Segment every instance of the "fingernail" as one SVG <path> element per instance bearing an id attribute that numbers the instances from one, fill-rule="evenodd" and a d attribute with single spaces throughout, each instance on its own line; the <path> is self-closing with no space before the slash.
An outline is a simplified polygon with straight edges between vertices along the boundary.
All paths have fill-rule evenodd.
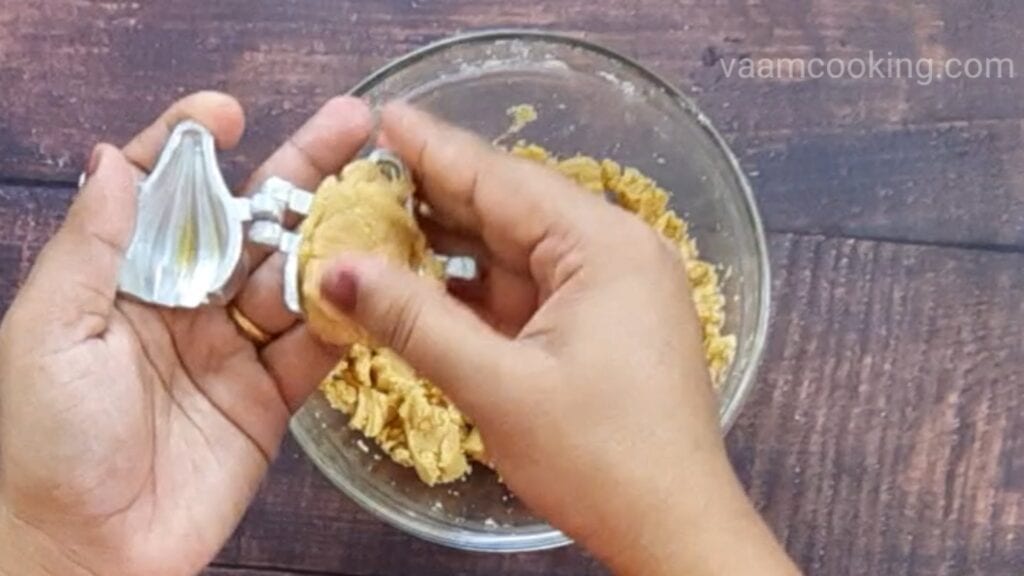
<path id="1" fill-rule="evenodd" d="M 356 274 L 351 268 L 343 266 L 326 275 L 321 285 L 321 291 L 325 299 L 346 312 L 354 311 L 357 302 L 358 288 L 358 278 Z"/>
<path id="2" fill-rule="evenodd" d="M 103 147 L 97 144 L 92 150 L 89 161 L 86 168 L 86 177 L 90 177 L 97 171 L 102 159 L 103 153 Z"/>

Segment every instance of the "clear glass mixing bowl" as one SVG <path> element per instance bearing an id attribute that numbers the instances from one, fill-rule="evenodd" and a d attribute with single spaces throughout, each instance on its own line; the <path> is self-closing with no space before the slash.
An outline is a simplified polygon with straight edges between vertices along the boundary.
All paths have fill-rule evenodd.
<path id="1" fill-rule="evenodd" d="M 737 355 L 720 391 L 721 423 L 727 431 L 750 392 L 765 343 L 769 312 L 769 274 L 766 243 L 751 190 L 727 144 L 692 102 L 654 74 L 610 50 L 572 38 L 537 32 L 497 31 L 457 37 L 423 48 L 382 68 L 352 91 L 376 104 L 402 98 L 488 138 L 496 138 L 510 127 L 507 108 L 524 103 L 533 105 L 541 117 L 517 136 L 567 156 L 578 152 L 597 157 L 609 157 L 645 172 L 675 194 L 671 205 L 688 220 L 704 257 L 722 266 L 728 329 L 738 340 Z M 399 529 L 436 543 L 468 550 L 506 552 L 544 549 L 569 544 L 569 538 L 534 516 L 506 492 L 493 474 L 479 467 L 466 482 L 431 488 L 422 484 L 411 470 L 397 467 L 346 425 L 346 416 L 330 409 L 323 397 L 316 393 L 292 420 L 291 430 L 304 450 L 331 482 L 365 509 Z"/>

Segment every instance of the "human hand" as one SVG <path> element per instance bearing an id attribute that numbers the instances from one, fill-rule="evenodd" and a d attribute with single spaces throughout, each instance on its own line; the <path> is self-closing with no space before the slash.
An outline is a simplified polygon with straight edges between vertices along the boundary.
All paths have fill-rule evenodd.
<path id="1" fill-rule="evenodd" d="M 193 310 L 159 309 L 116 296 L 117 273 L 134 228 L 136 180 L 152 167 L 172 127 L 188 117 L 210 128 L 220 148 L 232 148 L 241 137 L 244 121 L 238 102 L 222 94 L 201 93 L 182 99 L 122 150 L 101 144 L 93 154 L 87 182 L 75 200 L 64 225 L 46 247 L 0 328 L 0 574 L 184 575 L 196 573 L 213 558 L 240 519 L 278 447 L 290 415 L 333 365 L 335 352 L 321 348 L 281 303 L 282 256 L 251 247 L 245 255 L 253 274 L 235 304 L 273 340 L 259 349 L 241 335 L 222 307 Z M 363 102 L 349 98 L 332 99 L 252 176 L 248 190 L 274 174 L 306 188 L 315 187 L 326 174 L 338 171 L 363 144 L 371 131 L 370 113 Z"/>
<path id="2" fill-rule="evenodd" d="M 383 140 L 409 164 L 420 180 L 420 194 L 432 211 L 424 226 L 434 247 L 445 253 L 474 255 L 486 274 L 481 285 L 452 287 L 459 300 L 406 271 L 369 256 L 348 255 L 338 260 L 324 277 L 323 294 L 440 386 L 479 426 L 492 462 L 510 488 L 528 505 L 622 572 L 651 574 L 788 573 L 793 569 L 746 499 L 728 463 L 717 418 L 717 404 L 705 363 L 700 330 L 679 253 L 637 218 L 585 192 L 545 167 L 505 155 L 478 139 L 400 103 L 383 111 Z"/>

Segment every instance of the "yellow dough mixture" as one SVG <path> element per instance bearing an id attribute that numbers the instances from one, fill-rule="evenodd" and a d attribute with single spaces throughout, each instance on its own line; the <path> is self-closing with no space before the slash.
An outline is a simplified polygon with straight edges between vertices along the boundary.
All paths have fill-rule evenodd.
<path id="1" fill-rule="evenodd" d="M 483 459 L 483 443 L 461 414 L 430 382 L 417 376 L 404 360 L 388 349 L 374 348 L 366 332 L 342 312 L 320 298 L 319 287 L 324 267 L 342 252 L 377 253 L 392 261 L 438 278 L 438 263 L 428 249 L 425 238 L 406 206 L 414 189 L 409 176 L 384 169 L 372 160 L 359 160 L 346 167 L 340 176 L 327 178 L 319 187 L 309 214 L 301 228 L 303 240 L 299 252 L 303 306 L 309 328 L 322 340 L 340 346 L 353 344 L 344 360 L 321 387 L 331 406 L 349 415 L 349 425 L 377 442 L 397 464 L 414 467 L 422 481 L 431 485 L 460 479 L 471 470 L 467 456 Z"/>
<path id="2" fill-rule="evenodd" d="M 313 210 L 301 229 L 305 239 L 300 253 L 304 305 L 311 329 L 323 339 L 339 344 L 358 342 L 320 387 L 332 407 L 349 415 L 349 425 L 377 443 L 397 464 L 414 468 L 421 480 L 430 486 L 460 479 L 471 471 L 471 460 L 486 462 L 483 442 L 470 421 L 430 382 L 418 375 L 403 359 L 388 349 L 373 347 L 362 330 L 343 314 L 319 299 L 319 278 L 324 264 L 339 253 L 350 250 L 379 253 L 410 268 L 437 270 L 423 235 L 404 206 L 412 190 L 411 182 L 390 180 L 370 161 L 360 160 L 347 167 L 339 178 L 328 178 L 318 190 Z M 714 381 L 719 384 L 731 362 L 736 347 L 735 337 L 723 334 L 724 303 L 715 266 L 699 259 L 696 243 L 689 237 L 686 223 L 668 208 L 669 193 L 636 169 L 620 167 L 616 162 L 581 156 L 560 160 L 539 146 L 520 143 L 511 153 L 550 165 L 594 193 L 609 193 L 620 205 L 633 212 L 676 245 L 685 263 L 703 330 L 705 353 Z"/>
<path id="3" fill-rule="evenodd" d="M 470 457 L 484 462 L 483 444 L 478 433 L 455 406 L 448 401 L 436 386 L 418 375 L 400 356 L 385 348 L 374 349 L 361 344 L 352 347 L 346 358 L 321 386 L 330 405 L 350 416 L 349 425 L 373 440 L 398 464 L 414 468 L 421 480 L 428 485 L 451 482 L 464 476 L 471 471 Z"/>
<path id="4" fill-rule="evenodd" d="M 419 270 L 430 260 L 425 238 L 406 206 L 413 192 L 412 180 L 405 174 L 390 173 L 374 161 L 363 159 L 349 164 L 338 177 L 331 176 L 322 182 L 317 191 L 309 214 L 301 226 L 302 241 L 299 252 L 301 294 L 308 327 L 327 343 L 343 346 L 356 342 L 368 343 L 366 332 L 349 318 L 319 297 L 319 287 L 324 267 L 342 252 L 376 253 L 398 264 Z"/>

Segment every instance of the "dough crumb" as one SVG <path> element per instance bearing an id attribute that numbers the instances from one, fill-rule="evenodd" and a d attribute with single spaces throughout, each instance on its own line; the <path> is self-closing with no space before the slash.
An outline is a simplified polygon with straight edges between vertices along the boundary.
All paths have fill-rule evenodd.
<path id="1" fill-rule="evenodd" d="M 493 143 L 497 144 L 518 134 L 523 131 L 526 127 L 536 121 L 539 116 L 535 106 L 528 104 L 520 104 L 509 107 L 505 112 L 511 121 L 509 128 L 502 134 L 495 139 Z"/>

